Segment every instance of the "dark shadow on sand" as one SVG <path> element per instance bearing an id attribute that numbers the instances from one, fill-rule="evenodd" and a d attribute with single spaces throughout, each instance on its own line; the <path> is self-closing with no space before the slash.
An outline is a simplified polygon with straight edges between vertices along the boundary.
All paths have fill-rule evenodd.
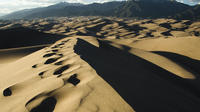
<path id="1" fill-rule="evenodd" d="M 41 104 L 31 110 L 30 112 L 53 112 L 54 109 L 57 102 L 57 101 L 54 97 L 50 97 L 46 99 L 41 102 Z"/>
<path id="2" fill-rule="evenodd" d="M 145 29 L 148 29 L 145 27 L 143 27 L 137 24 L 133 25 L 134 26 L 129 26 L 125 23 L 124 22 L 116 21 L 120 26 L 124 26 L 122 27 L 124 28 L 130 32 L 134 32 L 132 33 L 136 34 L 136 36 L 140 35 L 139 32 Z"/>
<path id="3" fill-rule="evenodd" d="M 190 70 L 188 71 L 193 71 L 195 76 L 199 78 L 200 78 L 200 68 L 199 70 L 200 65 L 200 61 L 198 60 L 193 59 L 186 56 L 185 56 L 178 54 L 170 52 L 166 52 L 157 51 L 153 52 L 162 56 L 166 57 L 171 60 L 177 63 L 186 69 Z"/>
<path id="4" fill-rule="evenodd" d="M 82 59 L 89 63 L 103 79 L 107 81 L 137 112 L 195 112 L 200 111 L 199 104 L 200 106 L 199 87 L 199 79 L 193 80 L 189 80 L 183 79 L 155 65 L 145 60 L 127 52 L 128 48 L 121 50 L 110 45 L 106 42 L 102 41 L 99 41 L 100 45 L 100 48 L 96 47 L 89 43 L 81 39 L 79 39 L 74 49 L 76 53 L 80 55 Z"/>
<path id="5" fill-rule="evenodd" d="M 50 34 L 31 29 L 23 27 L 17 27 L 8 29 L 2 30 L 0 30 L 0 38 L 1 36 L 0 43 L 0 49 L 13 48 L 22 47 L 31 46 L 47 44 L 51 44 L 60 39 L 64 37 L 65 36 L 60 35 Z"/>

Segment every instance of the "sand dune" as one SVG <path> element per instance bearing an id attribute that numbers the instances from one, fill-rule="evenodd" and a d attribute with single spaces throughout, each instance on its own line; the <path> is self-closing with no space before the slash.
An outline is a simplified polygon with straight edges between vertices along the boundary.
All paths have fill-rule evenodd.
<path id="1" fill-rule="evenodd" d="M 46 35 L 57 35 L 62 39 L 40 50 L 40 46 L 36 47 L 19 48 L 0 50 L 0 62 L 4 65 L 0 66 L 0 90 L 2 94 L 0 94 L 0 112 L 82 112 L 148 112 L 146 111 L 155 112 L 196 112 L 200 111 L 199 107 L 200 103 L 199 95 L 200 91 L 200 81 L 199 76 L 200 72 L 199 68 L 200 64 L 200 52 L 198 51 L 200 47 L 200 31 L 198 26 L 199 22 L 196 22 L 184 20 L 180 21 L 169 19 L 141 20 L 121 19 L 117 18 L 89 17 L 76 17 L 72 18 L 40 19 L 26 21 L 16 21 L 9 24 L 1 25 L 1 30 L 6 31 L 11 28 L 16 24 L 22 27 L 30 28 L 39 32 Z M 42 45 L 50 41 L 44 39 L 42 43 L 38 41 L 44 36 L 40 36 L 32 43 Z M 17 44 L 18 46 L 23 44 Z"/>
<path id="2" fill-rule="evenodd" d="M 58 40 L 62 38 L 62 36 L 58 35 L 45 33 L 32 29 L 19 26 L 19 27 L 10 28 L 6 29 L 1 29 L 0 32 L 1 36 L 3 37 L 0 42 L 0 49 L 16 48 L 21 47 L 33 46 L 47 44 L 51 44 Z"/>
<path id="3" fill-rule="evenodd" d="M 137 41 L 137 42 L 133 44 L 133 47 L 142 49 L 150 51 L 160 51 L 171 52 L 183 55 L 190 57 L 194 59 L 200 60 L 200 53 L 198 48 L 200 48 L 200 43 L 199 45 L 200 38 L 194 37 L 184 37 L 180 38 L 168 38 L 166 39 L 162 38 L 156 39 L 152 39 L 141 41 Z"/>
<path id="4" fill-rule="evenodd" d="M 2 74 L 11 74 L 9 75 L 2 75 L 0 76 L 2 80 L 0 82 L 1 91 L 4 93 L 1 97 L 1 111 L 19 112 L 24 111 L 38 112 L 42 109 L 54 109 L 55 112 L 66 111 L 71 111 L 69 112 L 78 111 L 102 111 L 107 112 L 114 111 L 129 112 L 133 111 L 129 105 L 125 103 L 125 102 L 106 82 L 96 74 L 95 70 L 90 67 L 86 62 L 82 61 L 78 55 L 73 52 L 73 47 L 77 40 L 74 37 L 70 39 L 69 38 L 59 41 L 55 44 L 48 48 L 40 50 L 13 63 L 8 66 L 4 67 L 0 70 Z M 5 102 L 10 105 L 5 106 Z M 8 71 L 11 67 L 13 70 Z M 19 102 L 21 105 L 16 106 Z M 48 103 L 48 107 L 44 106 Z M 19 71 L 14 73 L 13 71 Z M 7 80 L 11 80 L 8 83 Z M 36 105 L 41 104 L 38 106 Z M 23 67 L 23 69 L 20 68 Z"/>
<path id="5" fill-rule="evenodd" d="M 13 62 L 19 59 L 24 57 L 25 56 L 30 54 L 34 52 L 47 46 L 49 45 L 37 45 L 39 46 L 35 46 L 23 47 L 17 48 L 1 49 L 0 52 L 0 67 L 5 66 L 5 65 Z"/>
<path id="6" fill-rule="evenodd" d="M 130 49 L 123 46 L 123 50 L 118 49 L 106 43 L 101 42 L 100 48 L 93 46 L 85 41 L 80 39 L 78 45 L 82 47 L 75 47 L 75 51 L 86 61 L 96 70 L 98 74 L 106 80 L 136 111 L 145 111 L 149 110 L 154 111 L 183 111 L 181 110 L 191 111 L 198 110 L 198 103 L 193 102 L 190 97 L 195 97 L 199 96 L 196 93 L 199 89 L 194 86 L 194 83 L 198 85 L 198 74 L 192 74 L 192 71 L 187 70 L 162 56 L 156 56 L 155 54 L 151 53 L 148 54 L 143 51 Z M 175 107 L 172 105 L 180 105 L 184 108 Z M 192 81 L 192 84 L 190 79 L 194 79 L 196 76 L 196 79 Z M 157 58 L 152 58 L 149 56 L 154 56 Z M 190 95 L 186 98 L 185 95 Z M 164 65 L 168 63 L 168 66 Z"/>

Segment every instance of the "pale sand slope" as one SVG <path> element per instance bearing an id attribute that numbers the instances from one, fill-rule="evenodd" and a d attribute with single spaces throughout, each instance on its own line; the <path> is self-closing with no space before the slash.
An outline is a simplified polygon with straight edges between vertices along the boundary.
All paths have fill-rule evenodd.
<path id="1" fill-rule="evenodd" d="M 15 48 L 4 49 L 0 49 L 0 67 L 4 66 L 5 65 L 13 62 L 21 58 L 34 52 L 45 47 L 46 46 L 48 45 L 40 45 L 38 46 L 31 46 L 27 47 Z"/>
<path id="2" fill-rule="evenodd" d="M 131 44 L 133 47 L 149 51 L 161 51 L 177 53 L 183 55 L 187 56 L 194 59 L 200 60 L 200 54 L 199 50 L 200 46 L 199 41 L 200 43 L 200 38 L 196 37 L 181 37 L 179 38 L 166 38 L 150 39 L 139 41 L 136 42 Z"/>
<path id="3" fill-rule="evenodd" d="M 1 112 L 24 112 L 28 111 L 35 112 L 41 112 L 45 111 L 44 109 L 49 112 L 53 110 L 56 112 L 105 112 L 133 112 L 133 109 L 116 93 L 114 89 L 110 86 L 101 78 L 96 74 L 95 70 L 84 61 L 74 52 L 73 48 L 77 41 L 78 40 L 74 37 L 70 38 L 67 38 L 57 42 L 55 44 L 48 48 L 43 49 L 21 59 L 11 64 L 0 69 L 0 86 L 2 93 L 0 97 L 0 106 Z M 98 46 L 98 42 L 95 40 L 91 40 L 91 42 Z"/>
<path id="4" fill-rule="evenodd" d="M 185 111 L 190 112 L 199 111 L 199 106 L 200 102 L 199 97 L 199 71 L 195 71 L 195 66 L 189 66 L 186 64 L 175 61 L 166 56 L 134 48 L 134 44 L 126 43 L 126 41 L 112 40 L 103 40 L 88 36 L 76 36 L 66 38 L 57 42 L 53 45 L 36 52 L 0 69 L 0 86 L 2 93 L 0 97 L 0 106 L 1 112 L 24 112 L 28 111 L 35 112 L 53 111 L 58 112 L 132 112 L 135 110 L 140 112 L 153 111 L 161 111 L 165 112 L 174 111 Z M 181 46 L 171 46 L 180 49 L 185 46 Z M 179 38 L 173 40 L 173 42 L 179 41 Z M 193 62 L 191 58 L 186 61 L 189 62 Z M 200 40 L 194 38 L 195 42 Z M 163 48 L 161 51 L 165 51 Z"/>
<path id="5" fill-rule="evenodd" d="M 199 111 L 199 106 L 200 102 L 199 95 L 199 77 L 200 71 L 197 69 L 200 65 L 200 61 L 181 55 L 175 54 L 168 56 L 169 54 L 163 56 L 158 53 L 154 53 L 142 50 L 132 47 L 133 45 L 127 43 L 123 41 L 115 40 L 99 40 L 100 47 L 96 47 L 83 39 L 79 39 L 75 47 L 75 52 L 79 54 L 83 60 L 87 62 L 95 69 L 97 73 L 107 81 L 134 109 L 136 111 L 143 112 L 150 111 L 161 112 L 159 111 L 166 112 L 176 111 L 180 112 L 184 111 L 189 112 L 193 112 Z M 176 45 L 178 46 L 172 46 L 178 49 L 182 49 L 182 46 Z M 179 39 L 172 41 L 179 41 Z M 163 40 L 162 43 L 166 43 Z M 181 59 L 179 60 L 173 60 L 175 59 Z"/>
<path id="6" fill-rule="evenodd" d="M 17 21 L 1 29 L 11 28 L 14 26 L 19 25 L 28 27 L 49 33 L 58 34 L 68 37 L 57 42 L 50 47 L 44 49 L 18 60 L 15 62 L 0 68 L 0 86 L 2 93 L 0 99 L 0 111 L 5 112 L 22 112 L 24 111 L 39 112 L 51 111 L 60 112 L 131 112 L 134 110 L 138 112 L 199 112 L 200 98 L 200 81 L 199 77 L 200 71 L 200 54 L 199 50 L 200 46 L 200 22 L 196 22 L 185 20 L 180 21 L 171 19 L 156 19 L 134 20 L 114 18 L 88 17 L 78 17 L 74 18 L 70 18 L 42 19 L 26 21 Z"/>

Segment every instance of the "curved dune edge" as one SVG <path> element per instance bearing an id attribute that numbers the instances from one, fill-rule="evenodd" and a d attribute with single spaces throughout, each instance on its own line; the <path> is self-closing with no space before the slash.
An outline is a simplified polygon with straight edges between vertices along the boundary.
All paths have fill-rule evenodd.
<path id="1" fill-rule="evenodd" d="M 166 38 L 148 39 L 144 40 L 135 42 L 136 43 L 131 44 L 132 47 L 142 49 L 148 51 L 162 51 L 171 52 L 179 54 L 190 57 L 191 58 L 198 60 L 200 60 L 200 54 L 199 50 L 200 46 L 199 41 L 200 43 L 200 38 L 196 37 L 189 36 L 191 37 L 187 37 L 171 38 Z"/>
<path id="2" fill-rule="evenodd" d="M 148 90 L 148 88 L 142 84 L 146 84 L 146 82 L 142 80 L 150 81 L 148 85 L 152 85 L 157 86 L 159 83 L 170 90 L 171 97 L 181 97 L 188 98 L 188 93 L 196 94 L 197 88 L 187 89 L 187 92 L 182 93 L 182 88 L 193 87 L 192 83 L 188 82 L 188 79 L 198 80 L 197 74 L 192 70 L 188 69 L 172 60 L 167 57 L 151 52 L 136 48 L 134 48 L 134 44 L 129 44 L 124 41 L 112 40 L 107 40 L 97 39 L 91 36 L 73 36 L 58 41 L 54 44 L 22 58 L 10 64 L 0 68 L 0 90 L 2 94 L 0 94 L 0 102 L 1 112 L 42 112 L 42 110 L 60 112 L 64 111 L 75 112 L 87 112 L 91 111 L 114 112 L 134 112 L 134 110 L 142 110 L 140 106 L 142 104 L 152 110 L 158 107 L 152 105 L 157 102 L 157 98 L 149 108 L 144 102 L 148 100 L 142 100 L 142 97 L 138 97 L 136 94 L 142 90 L 137 90 L 137 87 L 144 87 L 143 89 Z M 148 97 L 153 98 L 152 94 L 160 94 L 152 91 L 149 97 L 147 92 L 146 95 L 141 92 L 141 96 Z M 159 103 L 161 109 L 162 108 L 167 107 L 170 102 L 163 103 Z M 133 85 L 135 88 L 126 89 Z M 180 84 L 185 83 L 184 86 Z"/>
<path id="3" fill-rule="evenodd" d="M 28 55 L 41 49 L 47 46 L 50 46 L 48 45 L 39 45 L 35 46 L 30 46 L 26 47 L 14 48 L 4 49 L 0 49 L 0 67 L 4 66 L 15 61 L 19 60 L 20 58 L 24 58 L 23 57 Z"/>
<path id="4" fill-rule="evenodd" d="M 148 111 L 153 112 L 199 112 L 200 99 L 200 74 L 200 56 L 199 50 L 200 46 L 200 29 L 198 21 L 194 22 L 185 20 L 181 21 L 169 19 L 156 19 L 134 20 L 105 17 L 75 17 L 71 18 L 55 18 L 54 20 L 42 19 L 26 21 L 17 21 L 10 24 L 19 26 L 32 28 L 44 32 L 68 37 L 55 43 L 51 46 L 24 57 L 12 63 L 0 66 L 0 112 L 24 112 L 28 111 L 35 112 L 53 111 L 58 112 L 122 112 L 130 112 L 135 111 L 140 112 L 144 112 Z M 12 28 L 12 25 L 8 25 L 5 29 Z M 41 42 L 40 37 L 38 41 Z"/>
<path id="5" fill-rule="evenodd" d="M 77 41 L 76 37 L 72 37 L 61 40 L 57 42 L 53 45 L 45 48 L 23 58 L 18 60 L 7 66 L 2 67 L 0 70 L 0 90 L 2 94 L 0 96 L 0 107 L 1 112 L 29 112 L 27 111 L 35 112 L 39 112 L 43 109 L 47 109 L 49 111 L 59 112 L 63 111 L 70 112 L 87 112 L 91 111 L 114 112 L 135 112 L 119 95 L 119 94 L 100 77 L 97 74 L 93 68 L 80 58 L 81 57 L 74 52 L 73 48 Z M 98 46 L 98 42 L 89 37 L 88 38 L 91 44 Z M 43 106 L 48 103 L 47 107 Z"/>
<path id="6" fill-rule="evenodd" d="M 154 53 L 149 52 L 139 49 L 135 48 L 131 48 L 129 51 L 129 53 L 130 53 L 137 56 L 154 64 L 174 74 L 180 77 L 187 79 L 195 79 L 195 75 L 194 75 L 189 71 L 185 70 L 185 68 L 184 68 L 172 61 L 167 58 Z M 123 49 L 122 46 L 126 46 L 126 44 L 117 44 L 117 45 L 112 43 L 112 45 L 117 46 L 119 48 Z"/>

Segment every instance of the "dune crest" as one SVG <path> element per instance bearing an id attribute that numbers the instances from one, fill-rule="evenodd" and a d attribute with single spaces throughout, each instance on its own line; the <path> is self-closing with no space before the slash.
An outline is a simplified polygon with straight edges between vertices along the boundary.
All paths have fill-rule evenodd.
<path id="1" fill-rule="evenodd" d="M 152 19 L 134 20 L 122 18 L 102 17 L 82 17 L 66 18 L 50 18 L 31 20 L 15 21 L 0 27 L 1 32 L 7 37 L 9 43 L 13 43 L 12 39 L 18 40 L 11 46 L 1 46 L 13 49 L 0 50 L 1 55 L 0 80 L 0 112 L 53 112 L 51 111 L 59 112 L 135 112 L 133 111 L 144 112 L 148 111 L 157 112 L 169 112 L 173 111 L 182 112 L 198 112 L 200 103 L 200 68 L 200 54 L 199 50 L 200 46 L 200 29 L 198 21 L 179 20 L 169 19 Z M 33 48 L 28 46 L 33 44 L 41 46 L 48 44 L 50 45 L 46 47 L 32 52 L 26 52 L 26 49 Z M 15 33 L 17 37 L 9 32 L 15 32 L 15 28 L 22 32 L 27 31 L 34 34 L 30 39 L 26 37 L 30 34 L 24 35 L 19 32 Z M 24 49 L 12 47 L 23 47 L 24 43 L 28 44 Z M 22 34 L 22 42 L 16 38 Z M 34 37 L 34 41 L 30 40 Z"/>
<path id="2" fill-rule="evenodd" d="M 74 45 L 75 45 L 77 40 L 76 37 L 62 39 L 51 46 L 44 49 L 40 50 L 13 63 L 7 66 L 3 67 L 0 71 L 1 72 L 0 79 L 0 89 L 2 93 L 0 97 L 1 111 L 4 112 L 20 112 L 24 111 L 39 112 L 43 110 L 59 112 L 63 111 L 74 112 L 99 111 L 109 112 L 113 111 L 128 112 L 133 112 L 133 109 L 116 93 L 114 89 L 110 86 L 100 77 L 96 73 L 94 69 L 81 59 L 77 54 L 73 52 Z M 97 42 L 93 41 L 92 37 L 88 38 L 92 43 L 97 45 Z M 84 39 L 87 37 L 83 37 Z"/>

